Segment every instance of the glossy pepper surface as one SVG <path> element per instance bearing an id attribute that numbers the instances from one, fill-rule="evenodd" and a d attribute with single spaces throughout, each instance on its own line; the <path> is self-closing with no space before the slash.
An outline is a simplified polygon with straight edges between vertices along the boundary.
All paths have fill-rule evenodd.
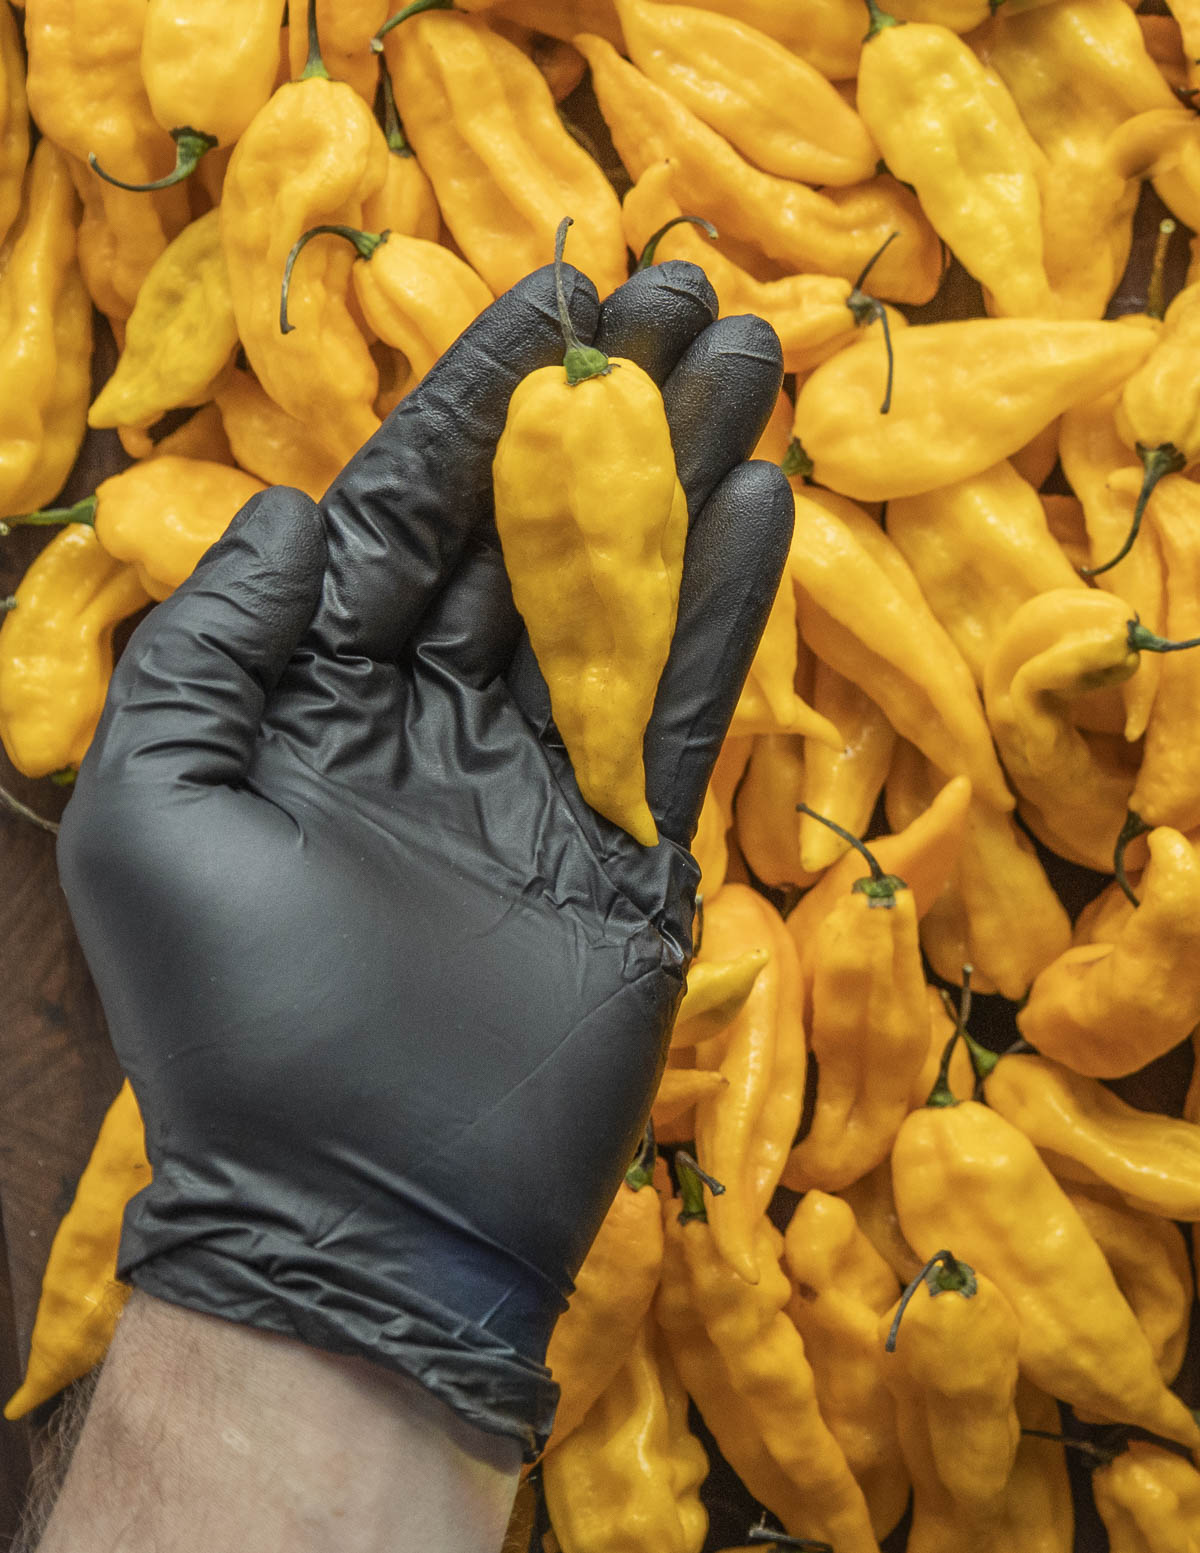
<path id="1" fill-rule="evenodd" d="M 687 503 L 678 475 L 661 393 L 651 378 L 630 359 L 608 359 L 598 352 L 582 363 L 562 304 L 567 354 L 562 366 L 543 368 L 525 378 L 513 393 L 493 465 L 496 523 L 517 609 L 522 615 L 549 691 L 553 714 L 586 801 L 649 847 L 659 838 L 645 799 L 642 743 L 674 628 L 687 528 Z"/>
<path id="2" fill-rule="evenodd" d="M 618 198 L 599 167 L 562 126 L 551 92 L 538 69 L 519 48 L 470 16 L 438 11 L 415 15 L 386 34 L 386 55 L 410 140 L 434 188 L 445 222 L 466 259 L 497 296 L 551 257 L 557 223 L 568 213 L 575 221 L 574 256 L 604 297 L 626 278 L 626 261 Z"/>
<path id="3" fill-rule="evenodd" d="M 79 1180 L 71 1206 L 55 1234 L 43 1279 L 24 1382 L 4 1408 L 5 1418 L 18 1419 L 88 1371 L 103 1358 L 129 1290 L 115 1279 L 118 1244 L 125 1205 L 150 1179 L 141 1115 L 129 1084 L 126 1080 L 105 1116 L 89 1160 Z"/>
<path id="4" fill-rule="evenodd" d="M 1196 1545 L 1196 1528 L 1200 1523 L 1200 1473 L 1190 1461 L 1151 1442 L 1131 1439 L 1125 1451 L 1092 1474 L 1092 1488 L 1097 1509 L 1108 1535 L 1111 1553 L 1191 1553 Z"/>
<path id="5" fill-rule="evenodd" d="M 1015 319 L 970 319 L 901 330 L 894 342 L 894 388 L 889 413 L 880 414 L 880 399 L 888 371 L 882 341 L 871 333 L 817 368 L 798 391 L 794 429 L 819 483 L 861 500 L 883 500 L 920 494 L 979 473 L 1014 453 L 1064 410 L 1121 384 L 1148 354 L 1153 342 L 1148 334 L 1116 324 Z M 986 410 L 964 423 L 961 413 L 963 403 L 986 405 Z"/>

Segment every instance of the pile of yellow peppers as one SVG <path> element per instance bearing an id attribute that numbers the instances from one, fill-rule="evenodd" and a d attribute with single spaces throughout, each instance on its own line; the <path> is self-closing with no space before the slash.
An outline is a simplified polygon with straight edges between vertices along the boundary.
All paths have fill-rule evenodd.
<path id="1" fill-rule="evenodd" d="M 1144 15 L 1118 0 L 816 0 L 417 0 L 292 0 L 288 28 L 280 0 L 33 0 L 0 8 L 0 521 L 59 524 L 6 606 L 0 633 L 0 737 L 14 767 L 34 778 L 73 770 L 84 755 L 107 691 L 114 627 L 176 588 L 252 493 L 277 480 L 320 493 L 490 299 L 551 258 L 560 219 L 574 217 L 571 259 L 607 295 L 639 260 L 688 259 L 706 268 L 725 314 L 760 313 L 779 333 L 788 378 L 758 451 L 791 477 L 796 521 L 788 567 L 711 783 L 693 848 L 703 871 L 696 954 L 648 1135 L 585 1263 L 548 1355 L 563 1400 L 549 1448 L 517 1496 L 509 1553 L 697 1553 L 713 1544 L 702 1494 L 713 1442 L 767 1517 L 744 1544 L 923 1553 L 1071 1553 L 1076 1535 L 1066 1457 L 1078 1439 L 1113 1553 L 1200 1548 L 1200 1426 L 1175 1390 L 1196 1300 L 1189 1225 L 1200 1221 L 1200 1075 L 1171 1115 L 1132 1107 L 1109 1086 L 1197 1037 L 1200 1009 L 1200 536 L 1200 251 L 1176 296 L 1165 294 L 1163 253 L 1200 227 L 1200 3 L 1177 0 Z M 26 1383 L 6 1411 L 20 1417 L 101 1359 L 124 1297 L 114 1277 L 121 1212 L 148 1172 L 136 1103 L 122 1090 L 51 1252 Z M 1143 311 L 1104 319 L 1130 256 L 1144 183 L 1167 207 Z M 70 510 L 52 509 L 90 427 L 116 428 L 131 463 Z M 971 1036 L 971 992 L 1009 1000 L 1022 1041 L 998 1056 Z M 557 106 L 591 94 L 625 174 L 616 178 Z M 1058 858 L 1109 877 L 1074 922 L 1057 892 Z M 115 371 L 95 392 L 89 372 L 97 313 L 120 347 Z"/>

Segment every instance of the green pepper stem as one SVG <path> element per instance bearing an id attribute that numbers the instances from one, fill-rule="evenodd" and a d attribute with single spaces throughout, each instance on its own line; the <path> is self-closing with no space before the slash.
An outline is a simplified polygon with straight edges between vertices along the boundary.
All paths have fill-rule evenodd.
<path id="1" fill-rule="evenodd" d="M 684 214 L 673 218 L 664 224 L 649 237 L 635 267 L 635 274 L 654 265 L 657 248 L 663 236 L 675 226 L 686 223 L 700 227 L 712 241 L 716 241 L 719 235 L 717 228 L 709 221 L 702 217 Z"/>
<path id="2" fill-rule="evenodd" d="M 765 1516 L 747 1532 L 747 1541 L 751 1543 L 763 1543 L 786 1549 L 800 1550 L 800 1553 L 835 1553 L 834 1546 L 826 1542 L 789 1535 L 781 1531 L 775 1531 L 767 1527 Z"/>
<path id="3" fill-rule="evenodd" d="M 968 1052 L 975 1081 L 975 1098 L 979 1098 L 983 1082 L 990 1076 L 1000 1059 L 1000 1054 L 984 1046 L 972 1036 L 966 1027 L 972 1007 L 973 991 L 971 984 L 973 966 L 965 963 L 962 968 L 962 991 L 957 1008 L 947 989 L 939 989 L 939 995 L 949 1017 L 956 1021 L 956 1034 L 961 1036 Z"/>
<path id="4" fill-rule="evenodd" d="M 592 378 L 605 375 L 612 371 L 612 364 L 607 356 L 594 347 L 583 345 L 576 333 L 568 311 L 563 278 L 563 258 L 567 232 L 574 219 L 565 216 L 556 230 L 554 263 L 555 285 L 558 312 L 565 349 L 563 361 L 568 385 L 573 386 Z"/>
<path id="5" fill-rule="evenodd" d="M 218 145 L 217 137 L 184 125 L 171 130 L 170 134 L 176 145 L 176 164 L 170 173 L 156 180 L 142 183 L 133 183 L 120 179 L 104 170 L 93 152 L 88 155 L 88 164 L 102 179 L 124 190 L 135 192 L 150 192 L 166 188 L 183 181 L 192 173 L 202 157 Z"/>
<path id="6" fill-rule="evenodd" d="M 854 282 L 846 303 L 857 326 L 861 327 L 875 318 L 879 319 L 883 330 L 887 360 L 887 371 L 885 391 L 879 414 L 890 413 L 894 372 L 894 355 L 890 332 L 890 326 L 886 309 L 879 300 L 864 293 L 861 289 L 871 270 L 888 247 L 900 234 L 894 229 L 871 256 Z"/>
<path id="7" fill-rule="evenodd" d="M 903 1292 L 885 1343 L 885 1352 L 894 1353 L 898 1332 L 903 1314 L 922 1283 L 926 1285 L 932 1298 L 944 1292 L 956 1292 L 968 1299 L 974 1297 L 977 1291 L 977 1280 L 974 1270 L 966 1263 L 954 1257 L 947 1248 L 935 1253 L 921 1269 Z"/>
<path id="8" fill-rule="evenodd" d="M 851 887 L 853 892 L 866 894 L 870 899 L 872 905 L 891 907 L 898 890 L 907 889 L 907 884 L 897 876 L 885 874 L 878 861 L 861 840 L 852 833 L 804 803 L 798 803 L 796 807 L 798 812 L 805 814 L 824 825 L 852 846 L 867 862 L 871 870 L 870 877 L 856 880 Z"/>
<path id="9" fill-rule="evenodd" d="M 633 1161 L 625 1173 L 625 1182 L 634 1192 L 652 1184 L 654 1168 L 657 1152 L 654 1128 L 652 1119 L 648 1119 L 641 1143 Z"/>
<path id="10" fill-rule="evenodd" d="M 11 612 L 18 607 L 18 602 L 14 594 L 0 597 L 0 616 Z"/>
<path id="11" fill-rule="evenodd" d="M 1136 502 L 1132 522 L 1124 543 L 1113 557 L 1101 565 L 1092 567 L 1079 567 L 1080 574 L 1087 577 L 1095 577 L 1112 569 L 1128 554 L 1137 537 L 1148 501 L 1155 487 L 1165 475 L 1182 471 L 1188 463 L 1184 455 L 1174 444 L 1168 442 L 1153 446 L 1137 443 L 1135 449 L 1144 467 L 1143 481 Z"/>
<path id="12" fill-rule="evenodd" d="M 304 69 L 299 78 L 302 81 L 310 79 L 331 79 L 322 57 L 317 25 L 316 0 L 307 0 L 307 26 L 308 52 Z"/>
<path id="13" fill-rule="evenodd" d="M 707 1216 L 703 1200 L 703 1187 L 707 1186 L 713 1195 L 723 1195 L 725 1186 L 701 1168 L 691 1154 L 681 1149 L 676 1151 L 672 1162 L 682 1204 L 679 1220 L 681 1224 L 697 1220 L 707 1221 Z"/>
<path id="14" fill-rule="evenodd" d="M 797 438 L 793 437 L 789 442 L 788 449 L 780 465 L 782 472 L 790 479 L 798 476 L 806 483 L 811 483 L 814 472 L 814 464 Z"/>
<path id="15" fill-rule="evenodd" d="M 1152 828 L 1136 812 L 1129 810 L 1117 839 L 1114 851 L 1114 873 L 1117 882 L 1122 891 L 1135 908 L 1140 905 L 1140 901 L 1130 884 L 1126 872 L 1125 857 L 1128 844 L 1137 837 L 1147 832 Z"/>
<path id="16" fill-rule="evenodd" d="M 32 824 L 52 835 L 57 835 L 60 825 L 45 818 L 23 803 L 4 787 L 0 785 L 0 808 L 27 822 Z"/>
<path id="17" fill-rule="evenodd" d="M 286 260 L 281 288 L 280 307 L 280 332 L 285 335 L 295 328 L 288 320 L 287 313 L 293 267 L 300 253 L 310 240 L 320 235 L 332 235 L 344 238 L 356 248 L 358 257 L 368 261 L 391 234 L 386 230 L 381 233 L 369 233 L 349 226 L 333 224 L 321 224 L 313 227 L 300 236 L 293 246 Z"/>
<path id="18" fill-rule="evenodd" d="M 863 40 L 864 44 L 882 31 L 888 28 L 905 25 L 902 21 L 892 16 L 881 9 L 876 0 L 866 0 L 870 21 L 869 29 Z"/>
<path id="19" fill-rule="evenodd" d="M 390 152 L 401 157 L 413 157 L 413 151 L 404 134 L 395 99 L 393 82 L 386 63 L 381 54 L 380 59 L 380 86 L 383 104 L 383 132 Z"/>
<path id="20" fill-rule="evenodd" d="M 371 51 L 380 52 L 383 47 L 383 39 L 389 31 L 412 16 L 428 11 L 437 10 L 455 10 L 453 0 L 410 0 L 412 1 L 384 23 L 370 41 Z"/>
<path id="21" fill-rule="evenodd" d="M 1178 640 L 1165 639 L 1142 626 L 1136 618 L 1127 622 L 1127 643 L 1131 651 L 1150 651 L 1160 653 L 1187 650 L 1200 645 L 1200 637 Z"/>
<path id="22" fill-rule="evenodd" d="M 1165 267 L 1170 238 L 1176 229 L 1176 223 L 1170 218 L 1164 218 L 1159 224 L 1147 293 L 1146 315 L 1161 321 L 1166 309 L 1165 282 Z"/>
<path id="23" fill-rule="evenodd" d="M 77 524 L 93 525 L 98 498 L 93 494 L 68 507 L 43 509 L 25 514 L 8 517 L 0 522 L 0 537 L 7 535 L 12 527 L 23 526 L 43 526 Z"/>

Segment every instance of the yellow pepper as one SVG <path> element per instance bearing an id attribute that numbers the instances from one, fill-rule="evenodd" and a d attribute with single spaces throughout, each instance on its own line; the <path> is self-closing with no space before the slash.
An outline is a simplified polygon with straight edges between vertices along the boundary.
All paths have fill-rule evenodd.
<path id="1" fill-rule="evenodd" d="M 853 281 L 893 231 L 897 234 L 872 271 L 872 290 L 888 300 L 919 303 L 931 299 L 942 269 L 939 244 L 913 197 L 892 178 L 879 177 L 855 186 L 820 192 L 756 168 L 685 106 L 627 62 L 603 39 L 585 35 L 574 40 L 591 65 L 593 86 L 623 165 L 635 181 L 653 164 L 668 158 L 672 166 L 671 192 L 683 209 L 707 216 L 724 236 L 771 260 L 789 274 L 817 272 Z"/>
<path id="2" fill-rule="evenodd" d="M 1200 1128 L 1194 1123 L 1132 1107 L 1099 1082 L 1038 1055 L 1013 1054 L 1000 1059 L 985 1083 L 987 1103 L 1036 1147 L 1064 1180 L 1112 1186 L 1131 1205 L 1146 1212 L 1182 1221 L 1200 1221 Z"/>
<path id="3" fill-rule="evenodd" d="M 837 1195 L 851 1207 L 861 1231 L 892 1270 L 899 1284 L 906 1286 L 919 1272 L 923 1264 L 906 1240 L 900 1227 L 894 1197 L 890 1159 Z M 945 1045 L 944 1038 L 938 1049 L 938 1060 L 934 1067 L 935 1078 L 940 1067 Z M 934 1081 L 932 1077 L 915 1109 L 923 1104 Z M 968 1083 L 964 1088 L 969 1095 L 972 1085 Z"/>
<path id="4" fill-rule="evenodd" d="M 750 757 L 753 741 L 749 736 L 724 740 L 706 792 L 691 849 L 701 872 L 698 899 L 712 898 L 721 887 L 729 870 L 733 797 Z"/>
<path id="5" fill-rule="evenodd" d="M 929 1024 L 929 1041 L 924 1062 L 909 1090 L 909 1110 L 916 1110 L 923 1106 L 938 1082 L 943 1056 L 948 1042 L 956 1027 L 956 1019 L 950 1008 L 948 996 L 932 986 L 926 986 L 926 999 Z M 952 1094 L 958 1101 L 973 1098 L 976 1080 L 968 1049 L 960 1042 L 955 1044 L 944 1081 Z M 883 1193 L 885 1183 L 880 1177 L 880 1172 L 887 1174 L 888 1166 L 885 1162 L 867 1178 L 869 1184 L 863 1190 L 874 1203 L 876 1193 Z M 906 1282 L 911 1282 L 919 1263 L 914 1255 L 911 1267 L 906 1266 Z M 980 990 L 978 977 L 972 980 L 973 990 Z M 887 1196 L 890 1202 L 890 1178 L 887 1179 Z M 961 964 L 956 975 L 962 979 Z M 849 1191 L 852 1197 L 856 1189 L 853 1185 Z M 894 1218 L 894 1202 L 890 1211 Z"/>
<path id="6" fill-rule="evenodd" d="M 901 1290 L 894 1273 L 856 1224 L 852 1210 L 844 1200 L 813 1189 L 802 1197 L 789 1220 L 784 1241 L 785 1260 L 793 1291 L 787 1310 L 801 1335 L 812 1370 L 818 1405 L 868 1503 L 874 1533 L 881 1542 L 902 1518 L 908 1501 L 911 1480 L 900 1451 L 894 1405 L 884 1380 L 885 1355 L 877 1337 L 877 1319 L 893 1305 Z"/>
<path id="7" fill-rule="evenodd" d="M 435 191 L 444 219 L 462 254 L 497 296 L 547 261 L 561 215 L 568 210 L 579 224 L 579 263 L 604 297 L 626 279 L 627 265 L 618 198 L 600 168 L 562 126 L 552 95 L 538 68 L 520 49 L 471 16 L 436 11 L 415 15 L 387 34 L 386 51 L 408 136 Z"/>
<path id="8" fill-rule="evenodd" d="M 790 1152 L 783 1183 L 797 1192 L 817 1188 L 834 1192 L 860 1178 L 885 1159 L 907 1110 L 910 1086 L 925 1057 L 928 1044 L 928 1018 L 915 903 L 904 880 L 884 874 L 874 857 L 858 842 L 871 867 L 871 877 L 858 880 L 819 926 L 813 947 L 814 971 L 811 998 L 810 1047 L 818 1065 L 816 1101 L 808 1131 Z"/>
<path id="9" fill-rule="evenodd" d="M 340 465 L 310 433 L 305 424 L 282 409 L 250 375 L 236 371 L 224 375 L 215 390 L 215 398 L 231 448 L 239 465 L 269 484 L 289 484 L 297 487 L 319 501 L 340 470 Z"/>
<path id="10" fill-rule="evenodd" d="M 811 885 L 816 876 L 805 871 L 800 860 L 797 804 L 804 800 L 806 779 L 803 740 L 796 735 L 767 733 L 756 736 L 747 770 L 737 793 L 734 810 L 737 842 L 745 859 L 758 881 L 779 888 Z"/>
<path id="11" fill-rule="evenodd" d="M 29 128 L 25 78 L 25 65 L 20 30 L 11 10 L 0 11 L 0 245 L 4 241 L 19 211 L 24 174 L 29 155 Z"/>
<path id="12" fill-rule="evenodd" d="M 1019 1323 L 1010 1303 L 992 1281 L 946 1250 L 938 1250 L 893 1308 L 877 1319 L 878 1340 L 886 1353 L 882 1374 L 895 1402 L 898 1440 L 914 1486 L 910 1546 L 915 1549 L 964 1547 L 998 1549 L 1007 1485 L 1021 1436 L 1015 1401 L 1018 1382 Z"/>
<path id="13" fill-rule="evenodd" d="M 100 717 L 112 671 L 112 632 L 116 625 L 151 602 L 134 569 L 109 557 L 89 525 L 70 524 L 54 537 L 28 568 L 0 625 L 0 738 L 13 765 L 26 776 L 44 776 L 81 763 Z"/>
<path id="14" fill-rule="evenodd" d="M 852 510 L 835 513 L 799 492 L 795 496 L 795 527 L 787 567 L 796 588 L 801 633 L 816 655 L 873 697 L 897 733 L 915 743 L 944 773 L 968 775 L 976 792 L 999 809 L 1011 809 L 1012 800 L 997 762 L 977 690 L 957 650 L 924 601 L 908 567 L 891 542 L 865 514 Z"/>
<path id="15" fill-rule="evenodd" d="M 378 386 L 378 372 L 345 298 L 352 256 L 340 243 L 318 243 L 290 297 L 294 330 L 284 337 L 279 328 L 279 288 L 287 256 L 299 235 L 319 221 L 360 226 L 362 202 L 384 184 L 389 156 L 385 140 L 368 107 L 350 85 L 330 80 L 314 48 L 305 76 L 280 88 L 254 118 L 236 146 L 225 180 L 220 223 L 238 332 L 252 368 L 271 397 L 290 414 L 308 425 L 310 434 L 339 465 L 346 462 L 380 425 L 371 405 Z"/>
<path id="16" fill-rule="evenodd" d="M 872 816 L 891 762 L 896 735 L 886 717 L 865 691 L 818 659 L 813 674 L 812 702 L 814 710 L 828 719 L 844 737 L 841 749 L 833 750 L 816 738 L 806 738 L 804 750 L 805 802 L 809 807 L 852 834 L 864 833 Z M 807 813 L 800 815 L 799 839 L 801 867 L 807 873 L 820 873 L 844 855 L 851 843 Z"/>
<path id="17" fill-rule="evenodd" d="M 107 1111 L 90 1158 L 78 1182 L 74 1199 L 54 1238 L 43 1279 L 24 1382 L 4 1408 L 5 1418 L 18 1419 L 87 1372 L 104 1357 L 129 1290 L 115 1278 L 118 1246 L 124 1209 L 130 1198 L 150 1182 L 141 1115 L 127 1080 Z"/>
<path id="18" fill-rule="evenodd" d="M 512 395 L 493 466 L 496 523 L 517 609 L 522 614 L 550 695 L 554 717 L 585 801 L 648 847 L 658 842 L 657 828 L 646 802 L 642 743 L 674 628 L 687 526 L 687 503 L 678 475 L 661 393 L 650 377 L 635 363 L 580 346 L 569 320 L 561 280 L 562 249 L 569 221 L 562 222 L 556 244 L 560 318 L 566 350 L 563 366 L 542 368 L 524 378 Z"/>
<path id="19" fill-rule="evenodd" d="M 389 0 L 316 0 L 314 23 L 320 36 L 322 56 L 333 80 L 350 85 L 367 104 L 373 105 L 377 86 L 378 68 L 371 41 L 388 16 Z M 289 29 L 288 48 L 290 70 L 293 80 L 301 75 L 305 67 L 307 44 L 302 28 L 296 26 Z"/>
<path id="20" fill-rule="evenodd" d="M 1200 1473 L 1190 1461 L 1151 1442 L 1135 1439 L 1111 1462 L 1092 1473 L 1092 1487 L 1095 1504 L 1108 1535 L 1110 1553 L 1189 1553 L 1196 1547 L 1196 1529 L 1200 1522 Z"/>
<path id="21" fill-rule="evenodd" d="M 1019 449 L 1063 411 L 1120 385 L 1149 353 L 1153 342 L 1149 334 L 1114 323 L 1016 319 L 967 319 L 903 330 L 894 339 L 894 389 L 888 414 L 880 413 L 880 401 L 889 368 L 881 339 L 871 332 L 815 369 L 797 394 L 794 432 L 818 482 L 863 501 L 915 496 L 983 472 Z M 979 412 L 964 420 L 963 405 L 978 405 Z"/>
<path id="22" fill-rule="evenodd" d="M 236 351 L 238 336 L 220 230 L 220 210 L 214 209 L 188 225 L 157 258 L 146 277 L 126 325 L 124 344 L 117 366 L 88 411 L 88 424 L 94 427 L 148 427 L 169 410 L 201 399 Z"/>
<path id="23" fill-rule="evenodd" d="M 712 939 L 701 944 L 687 974 L 686 988 L 678 1010 L 671 1037 L 672 1049 L 692 1046 L 721 1033 L 744 1005 L 760 973 L 770 958 L 769 949 L 758 945 L 727 958 L 717 958 Z"/>
<path id="24" fill-rule="evenodd" d="M 381 57 L 380 76 L 384 106 L 384 133 L 390 154 L 386 179 L 380 190 L 363 202 L 363 223 L 371 231 L 385 231 L 432 241 L 438 240 L 441 227 L 441 216 L 432 187 L 406 139 L 397 112 L 390 72 Z"/>
<path id="25" fill-rule="evenodd" d="M 1023 1432 L 1005 1490 L 1001 1515 L 999 1546 L 1025 1553 L 1073 1553 L 1075 1542 L 1075 1517 L 1071 1485 L 1063 1445 L 1056 1440 L 1041 1439 L 1027 1430 L 1055 1434 L 1061 1429 L 1057 1403 L 1021 1376 L 1017 1388 L 1016 1411 Z"/>
<path id="26" fill-rule="evenodd" d="M 139 459 L 173 456 L 190 459 L 199 459 L 233 466 L 236 462 L 225 433 L 219 409 L 214 402 L 200 407 L 176 428 L 153 442 L 144 431 L 131 428 L 118 428 L 118 435 L 130 456 Z"/>

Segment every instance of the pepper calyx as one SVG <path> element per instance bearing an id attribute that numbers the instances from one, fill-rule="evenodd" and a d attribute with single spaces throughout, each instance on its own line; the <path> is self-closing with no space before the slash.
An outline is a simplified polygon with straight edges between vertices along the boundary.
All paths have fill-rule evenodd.
<path id="1" fill-rule="evenodd" d="M 371 50 L 377 53 L 382 51 L 384 37 L 395 27 L 412 16 L 431 10 L 457 10 L 452 0 L 410 0 L 412 1 L 384 23 L 370 41 Z"/>
<path id="2" fill-rule="evenodd" d="M 780 465 L 782 471 L 788 479 L 799 477 L 806 483 L 813 484 L 814 464 L 798 439 L 793 437 L 789 442 L 787 451 Z"/>
<path id="3" fill-rule="evenodd" d="M 933 1298 L 942 1293 L 955 1292 L 968 1299 L 976 1296 L 978 1286 L 974 1269 L 954 1256 L 949 1249 L 941 1249 L 932 1256 L 903 1291 L 885 1343 L 885 1352 L 894 1353 L 898 1334 L 903 1314 L 923 1283 Z"/>
<path id="4" fill-rule="evenodd" d="M 886 29 L 906 25 L 902 20 L 893 16 L 886 12 L 877 4 L 877 0 L 866 0 L 870 21 L 868 32 L 864 36 L 864 43 Z"/>
<path id="5" fill-rule="evenodd" d="M 159 179 L 142 183 L 135 183 L 123 180 L 105 171 L 94 153 L 88 153 L 88 164 L 97 175 L 114 186 L 133 192 L 151 192 L 169 187 L 185 180 L 192 172 L 205 154 L 219 145 L 217 137 L 189 126 L 181 126 L 169 131 L 176 146 L 176 164 L 172 171 Z"/>
<path id="6" fill-rule="evenodd" d="M 591 378 L 607 375 L 613 370 L 613 364 L 605 354 L 593 346 L 584 345 L 578 338 L 568 310 L 563 279 L 563 257 L 567 232 L 574 219 L 568 216 L 563 218 L 556 231 L 554 264 L 556 297 L 561 330 L 565 347 L 563 361 L 568 385 L 575 386 Z"/>
<path id="7" fill-rule="evenodd" d="M 706 1221 L 707 1216 L 703 1198 L 703 1189 L 706 1185 L 713 1195 L 722 1195 L 725 1190 L 724 1186 L 700 1167 L 692 1155 L 683 1149 L 676 1151 L 672 1164 L 679 1190 L 682 1207 L 677 1219 L 681 1225 L 695 1220 Z"/>

